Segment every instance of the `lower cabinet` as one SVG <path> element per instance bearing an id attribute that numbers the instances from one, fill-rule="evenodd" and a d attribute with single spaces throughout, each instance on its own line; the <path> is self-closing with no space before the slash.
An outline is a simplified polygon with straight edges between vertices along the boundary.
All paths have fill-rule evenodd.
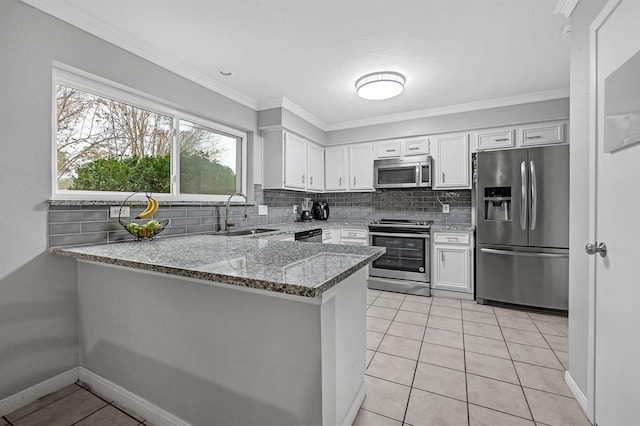
<path id="1" fill-rule="evenodd" d="M 363 228 L 341 228 L 340 233 L 340 244 L 347 245 L 365 246 L 368 245 L 368 233 L 367 229 Z"/>
<path id="2" fill-rule="evenodd" d="M 472 268 L 473 256 L 473 238 L 471 232 L 467 231 L 435 231 L 432 236 L 433 243 L 432 252 L 432 280 L 431 285 L 432 289 L 460 292 L 473 294 L 474 289 L 473 286 Z"/>

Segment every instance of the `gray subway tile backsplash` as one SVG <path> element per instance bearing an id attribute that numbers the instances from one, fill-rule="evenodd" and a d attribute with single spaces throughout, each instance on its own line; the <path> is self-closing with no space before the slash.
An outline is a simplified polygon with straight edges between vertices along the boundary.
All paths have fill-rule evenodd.
<path id="1" fill-rule="evenodd" d="M 300 204 L 303 197 L 329 202 L 331 219 L 350 222 L 367 222 L 384 217 L 395 218 L 411 218 L 431 220 L 440 225 L 471 225 L 471 190 L 448 191 L 439 194 L 429 189 L 391 189 L 373 192 L 359 193 L 340 192 L 319 194 L 284 190 L 263 190 L 261 185 L 254 185 L 255 204 L 267 204 L 270 211 L 267 216 L 259 216 L 257 205 L 247 207 L 248 221 L 243 221 L 244 205 L 235 205 L 230 208 L 230 221 L 236 224 L 234 229 L 269 226 L 292 222 L 296 219 L 292 209 L 293 204 Z M 103 243 L 136 239 L 123 229 L 116 218 L 109 218 L 109 205 L 72 206 L 62 205 L 52 205 L 49 209 L 49 246 Z M 218 231 L 224 224 L 225 209 L 221 206 L 163 206 L 154 217 L 159 220 L 170 219 L 168 227 L 157 237 Z M 122 219 L 128 222 L 143 210 L 144 206 L 133 206 L 130 218 Z M 443 214 L 438 198 L 441 202 L 450 204 L 450 214 Z"/>

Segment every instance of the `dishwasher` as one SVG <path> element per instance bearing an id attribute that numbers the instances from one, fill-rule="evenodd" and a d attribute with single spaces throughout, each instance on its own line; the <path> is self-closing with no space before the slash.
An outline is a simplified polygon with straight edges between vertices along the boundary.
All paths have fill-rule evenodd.
<path id="1" fill-rule="evenodd" d="M 309 230 L 297 232 L 294 235 L 294 239 L 295 241 L 315 243 L 322 243 L 322 229 L 318 228 Z"/>

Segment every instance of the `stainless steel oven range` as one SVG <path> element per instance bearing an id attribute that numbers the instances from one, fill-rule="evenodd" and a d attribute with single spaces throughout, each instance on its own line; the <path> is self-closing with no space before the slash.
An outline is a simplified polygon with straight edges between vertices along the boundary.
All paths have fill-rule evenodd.
<path id="1" fill-rule="evenodd" d="M 369 288 L 374 289 L 421 295 L 430 296 L 430 228 L 433 221 L 424 221 L 397 219 L 381 219 L 368 225 L 369 233 L 369 245 L 386 247 L 386 253 L 382 256 L 369 264 L 369 277 L 368 284 Z"/>

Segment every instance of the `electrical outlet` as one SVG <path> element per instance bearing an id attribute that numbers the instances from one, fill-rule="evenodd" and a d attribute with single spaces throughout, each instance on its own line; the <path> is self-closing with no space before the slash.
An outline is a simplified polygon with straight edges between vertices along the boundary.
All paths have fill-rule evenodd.
<path id="1" fill-rule="evenodd" d="M 268 213 L 268 206 L 266 205 L 258 205 L 258 215 L 267 215 Z"/>
<path id="2" fill-rule="evenodd" d="M 124 217 L 122 218 L 130 217 L 130 206 L 110 206 L 110 216 L 111 218 Z"/>
<path id="3" fill-rule="evenodd" d="M 445 213 L 449 213 L 449 204 L 442 204 L 442 212 Z"/>
<path id="4" fill-rule="evenodd" d="M 297 213 L 298 211 L 298 205 L 293 205 L 293 213 Z"/>

